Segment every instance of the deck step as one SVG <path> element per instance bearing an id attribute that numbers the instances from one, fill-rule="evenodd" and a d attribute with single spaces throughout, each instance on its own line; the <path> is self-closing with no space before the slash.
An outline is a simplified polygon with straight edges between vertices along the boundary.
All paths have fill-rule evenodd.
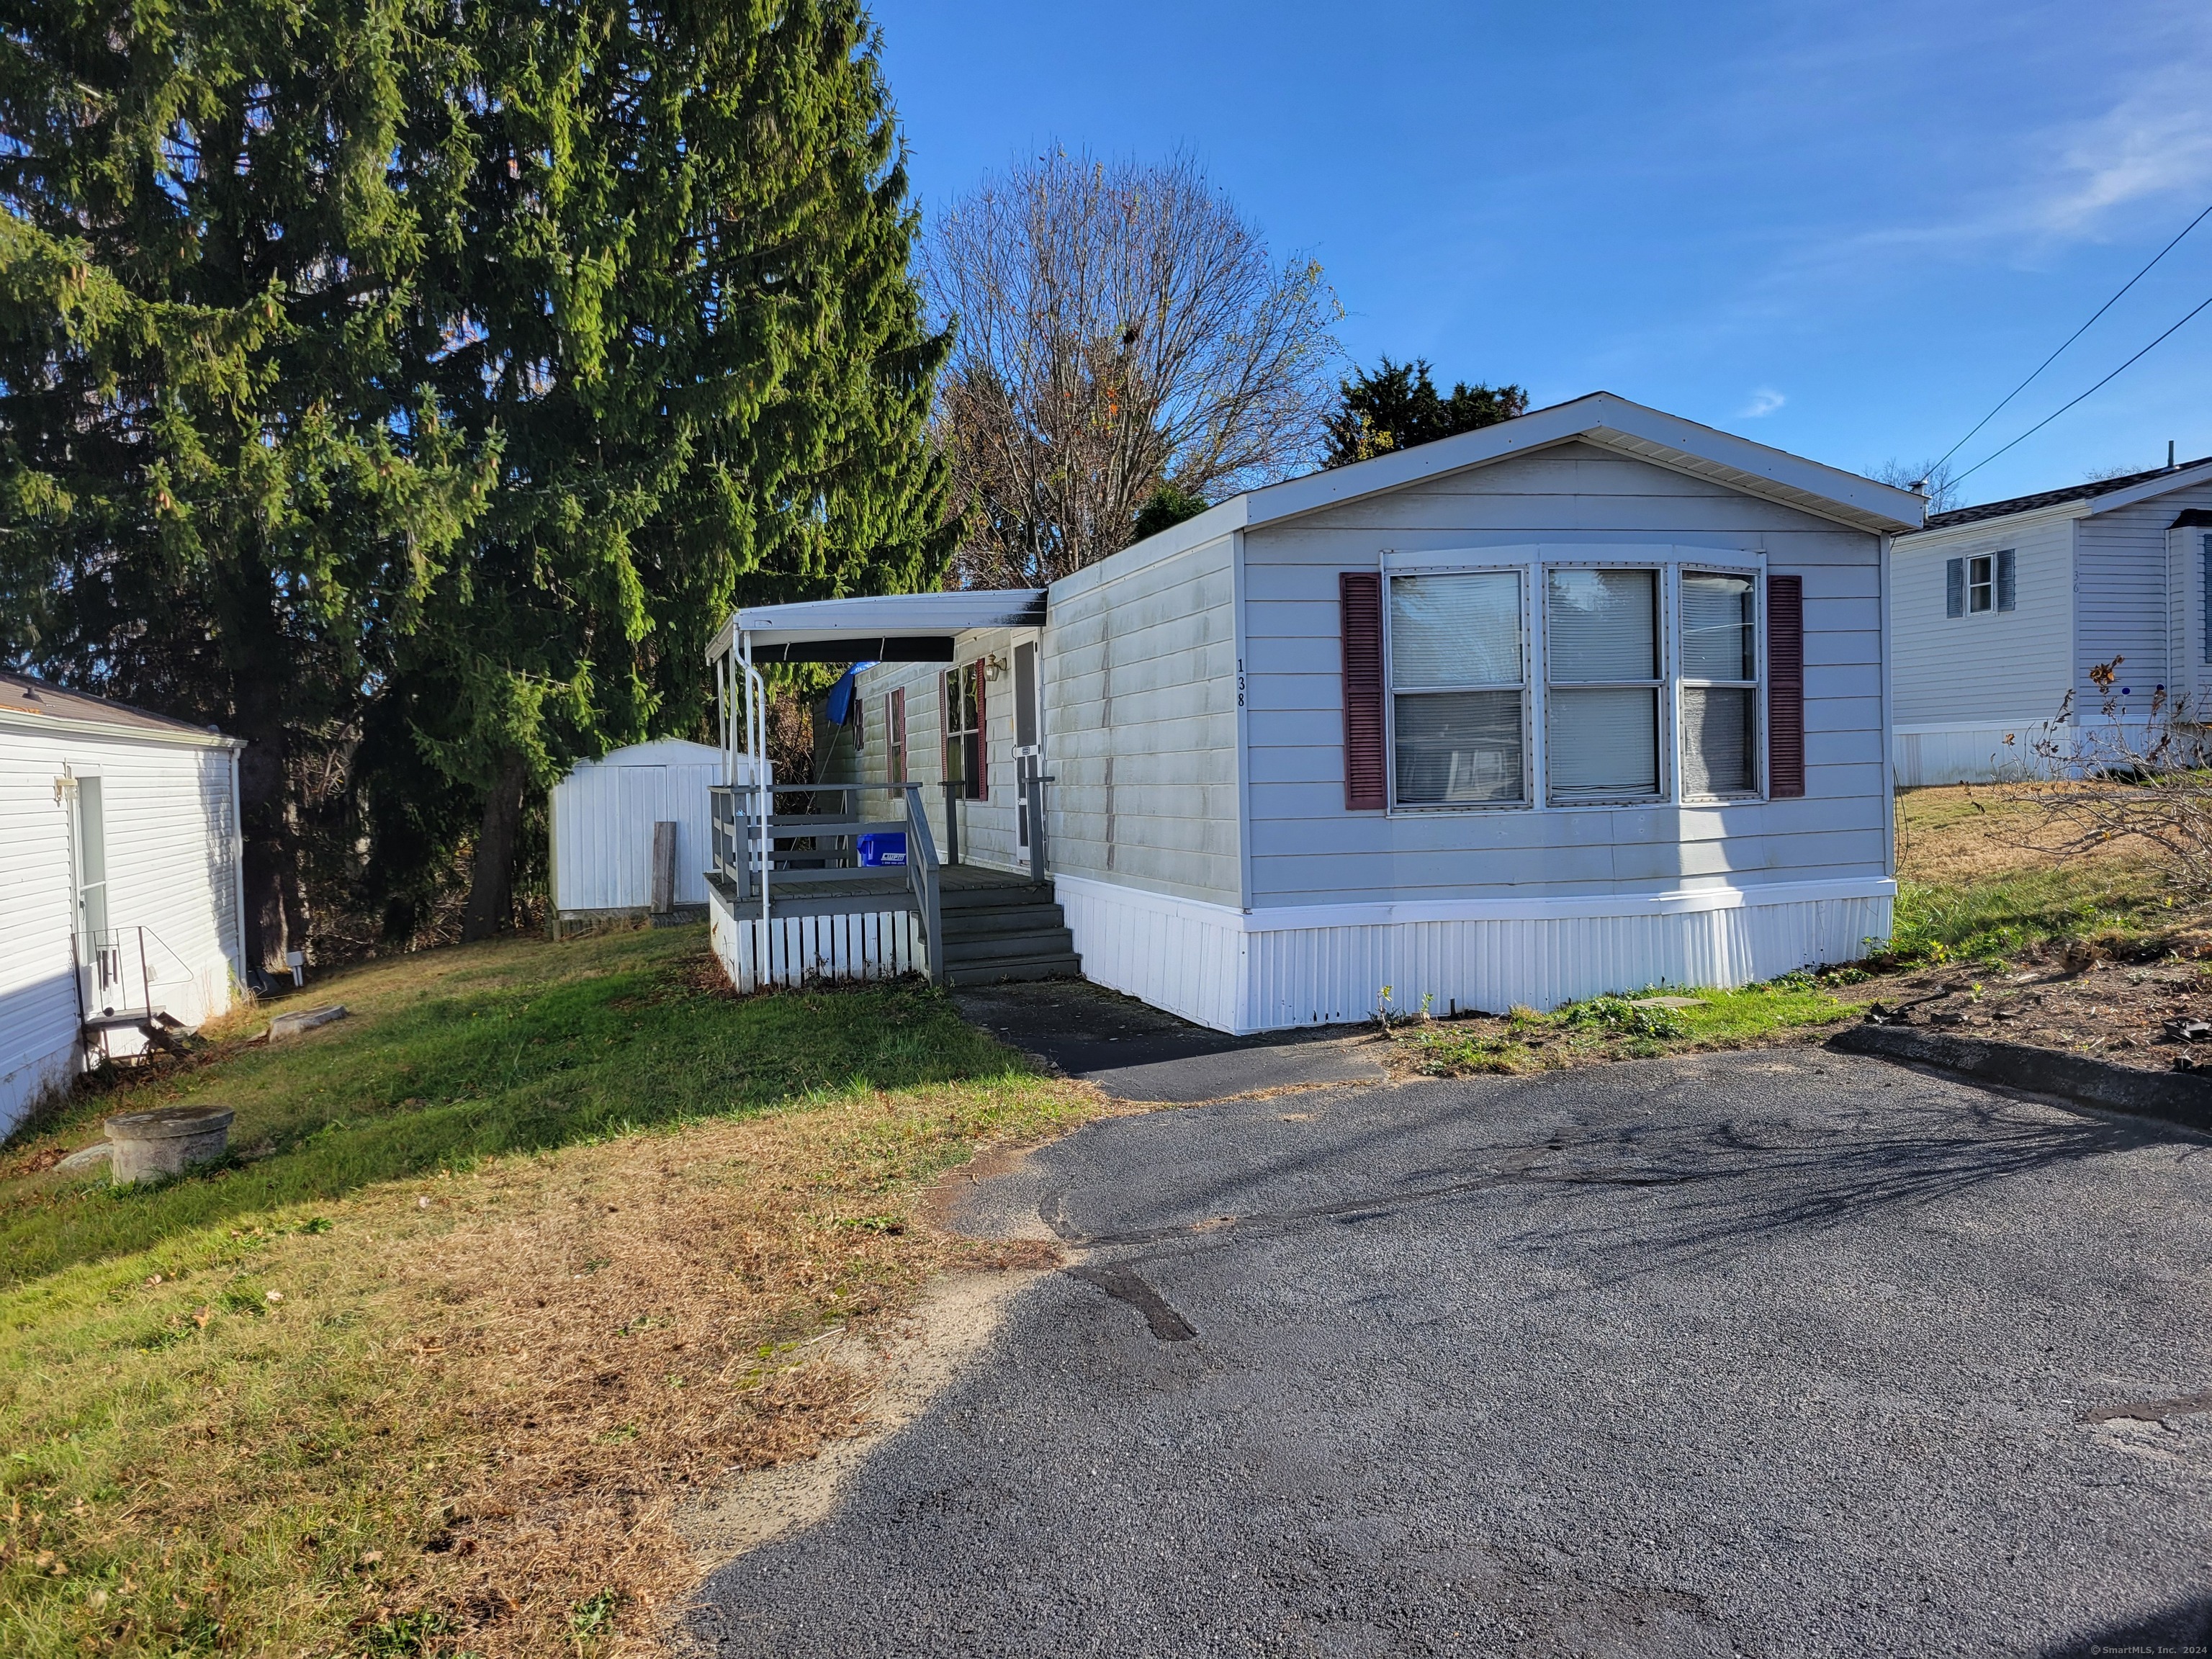
<path id="1" fill-rule="evenodd" d="M 959 886 L 946 883 L 940 884 L 940 907 L 946 911 L 995 908 L 1012 904 L 1054 903 L 1053 889 L 1049 884 L 1037 884 L 1021 881 L 984 886 Z"/>
<path id="2" fill-rule="evenodd" d="M 955 963 L 947 968 L 944 981 L 950 986 L 980 986 L 1007 981 L 1030 981 L 1056 977 L 1080 977 L 1081 970 L 1080 957 L 1070 953 L 1045 956 L 1010 957 L 979 963 Z"/>
<path id="3" fill-rule="evenodd" d="M 947 936 L 944 957 L 948 967 L 970 966 L 1000 961 L 1074 955 L 1071 930 L 1064 926 L 1001 935 L 994 934 L 978 937 Z"/>
<path id="4" fill-rule="evenodd" d="M 1055 928 L 1065 926 L 1064 915 L 1057 904 L 1045 903 L 945 912 L 944 925 L 947 938 L 956 939 Z"/>

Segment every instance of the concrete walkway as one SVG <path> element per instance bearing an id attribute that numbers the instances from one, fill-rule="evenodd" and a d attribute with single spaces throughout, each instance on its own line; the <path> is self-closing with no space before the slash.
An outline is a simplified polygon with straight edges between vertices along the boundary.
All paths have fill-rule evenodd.
<path id="1" fill-rule="evenodd" d="M 954 1000 L 964 1016 L 1008 1045 L 1041 1057 L 1070 1076 L 1089 1082 L 1115 1098 L 1136 1102 L 1193 1103 L 1316 1085 L 1382 1082 L 1387 1075 L 1366 1028 L 1331 1028 L 1237 1038 L 1195 1025 L 1083 981 L 1054 980 L 955 991 Z"/>

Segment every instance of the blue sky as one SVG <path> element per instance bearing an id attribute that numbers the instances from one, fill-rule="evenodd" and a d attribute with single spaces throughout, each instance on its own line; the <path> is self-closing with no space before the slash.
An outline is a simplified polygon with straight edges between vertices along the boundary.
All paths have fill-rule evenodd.
<path id="1" fill-rule="evenodd" d="M 1048 143 L 1142 156 L 1190 147 L 1277 249 L 1318 257 L 1347 313 L 1340 335 L 1353 358 L 1428 356 L 1442 378 L 1522 382 L 1540 405 L 1601 387 L 1844 467 L 1940 454 L 2212 199 L 2212 4 L 2155 0 L 2060 3 L 1576 4 L 1038 4 L 1036 0 L 876 0 L 923 211 Z M 2212 453 L 2212 310 L 2107 388 L 1966 481 L 1968 501 L 2074 483 L 2092 469 L 2161 465 L 2169 437 L 2185 457 Z M 2117 366 L 2212 293 L 2212 221 L 2208 221 L 1960 455 L 1970 465 Z"/>

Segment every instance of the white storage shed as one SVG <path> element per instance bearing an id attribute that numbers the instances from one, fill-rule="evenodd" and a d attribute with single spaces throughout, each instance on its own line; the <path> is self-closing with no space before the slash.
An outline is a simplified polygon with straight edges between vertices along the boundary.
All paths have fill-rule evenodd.
<path id="1" fill-rule="evenodd" d="M 551 884 L 556 913 L 564 921 L 645 918 L 651 911 L 653 837 L 656 823 L 672 822 L 676 826 L 674 902 L 678 912 L 702 913 L 707 901 L 706 874 L 709 863 L 708 790 L 725 781 L 725 756 L 714 746 L 672 738 L 617 749 L 598 759 L 580 762 L 550 792 L 549 825 Z M 750 781 L 750 760 L 738 757 L 738 781 Z"/>
<path id="2" fill-rule="evenodd" d="M 240 994 L 245 969 L 237 781 L 240 739 L 21 676 L 0 673 L 0 1133 L 14 1128 L 46 1093 L 65 1087 L 98 1054 L 137 1053 L 150 1025 L 193 1027 L 228 1010 Z"/>

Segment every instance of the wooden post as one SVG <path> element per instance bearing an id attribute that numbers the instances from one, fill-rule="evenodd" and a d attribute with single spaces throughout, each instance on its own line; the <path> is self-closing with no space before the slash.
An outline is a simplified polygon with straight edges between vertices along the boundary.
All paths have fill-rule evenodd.
<path id="1" fill-rule="evenodd" d="M 673 911 L 675 903 L 677 823 L 661 820 L 654 824 L 651 872 L 651 911 L 656 916 L 666 916 Z"/>

